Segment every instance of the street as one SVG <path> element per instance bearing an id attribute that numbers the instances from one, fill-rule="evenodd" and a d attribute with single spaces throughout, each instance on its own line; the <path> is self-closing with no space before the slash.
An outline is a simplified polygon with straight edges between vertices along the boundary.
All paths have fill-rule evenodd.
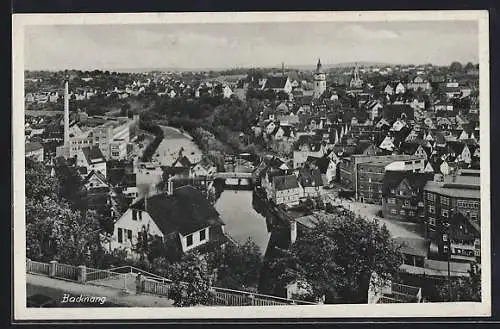
<path id="1" fill-rule="evenodd" d="M 418 223 L 404 222 L 390 219 L 382 218 L 376 215 L 379 210 L 381 210 L 381 206 L 377 205 L 357 202 L 337 197 L 334 194 L 330 193 L 325 195 L 325 202 L 330 202 L 335 206 L 341 206 L 361 216 L 366 219 L 371 219 L 376 218 L 381 224 L 385 224 L 391 235 L 394 239 L 398 237 L 403 238 L 424 239 L 424 233 Z"/>

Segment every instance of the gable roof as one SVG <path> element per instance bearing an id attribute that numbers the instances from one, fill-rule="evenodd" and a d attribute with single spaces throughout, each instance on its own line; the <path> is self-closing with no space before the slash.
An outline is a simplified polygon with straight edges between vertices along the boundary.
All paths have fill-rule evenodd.
<path id="1" fill-rule="evenodd" d="M 137 209 L 146 211 L 164 234 L 178 232 L 184 235 L 192 233 L 208 226 L 219 225 L 224 225 L 218 213 L 200 191 L 192 186 L 187 185 L 175 189 L 172 195 L 160 194 L 147 198 L 147 210 L 145 210 L 144 198 L 142 198 L 129 207 L 133 209 Z"/>
<path id="2" fill-rule="evenodd" d="M 92 163 L 98 163 L 105 162 L 105 159 L 99 147 L 97 146 L 93 146 L 91 147 L 86 147 L 82 148 L 82 151 L 86 159 L 87 163 L 91 164 Z"/>
<path id="3" fill-rule="evenodd" d="M 268 77 L 267 78 L 264 87 L 266 90 L 267 88 L 274 89 L 282 89 L 285 87 L 286 83 L 288 80 L 288 76 L 270 76 Z"/>
<path id="4" fill-rule="evenodd" d="M 290 189 L 297 188 L 299 187 L 297 177 L 294 175 L 287 175 L 283 176 L 277 176 L 273 177 L 272 182 L 274 187 L 276 191 L 286 190 Z"/>
<path id="5" fill-rule="evenodd" d="M 303 187 L 316 187 L 323 186 L 323 181 L 321 176 L 321 172 L 317 169 L 313 169 L 304 167 L 299 170 L 299 176 L 298 180 L 300 181 L 300 185 Z"/>
<path id="6" fill-rule="evenodd" d="M 431 173 L 418 173 L 399 171 L 386 171 L 383 181 L 382 192 L 382 196 L 387 196 L 391 195 L 391 189 L 395 189 L 400 185 L 402 181 L 406 179 L 411 188 L 416 191 L 422 191 L 427 181 L 432 180 L 435 174 Z"/>
<path id="7" fill-rule="evenodd" d="M 30 143 L 26 143 L 25 146 L 25 152 L 32 152 L 38 150 L 43 149 L 43 147 L 41 143 L 37 142 L 32 142 Z"/>

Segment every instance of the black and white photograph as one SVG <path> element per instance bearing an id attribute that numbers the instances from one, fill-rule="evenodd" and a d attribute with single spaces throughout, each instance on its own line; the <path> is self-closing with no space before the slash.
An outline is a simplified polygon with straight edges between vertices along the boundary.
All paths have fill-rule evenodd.
<path id="1" fill-rule="evenodd" d="M 19 319 L 264 318 L 331 317 L 486 316 L 491 314 L 488 12 L 482 11 L 373 12 L 114 14 L 13 15 L 14 255 L 15 314 Z"/>

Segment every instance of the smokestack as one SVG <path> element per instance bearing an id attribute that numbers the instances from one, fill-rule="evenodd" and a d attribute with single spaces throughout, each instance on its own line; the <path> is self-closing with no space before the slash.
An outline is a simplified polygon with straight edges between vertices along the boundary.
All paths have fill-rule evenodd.
<path id="1" fill-rule="evenodd" d="M 282 75 L 285 76 L 285 73 L 284 62 L 282 62 Z"/>
<path id="2" fill-rule="evenodd" d="M 65 79 L 64 101 L 64 146 L 68 148 L 70 143 L 69 138 L 70 140 L 69 133 L 69 79 L 67 76 Z"/>

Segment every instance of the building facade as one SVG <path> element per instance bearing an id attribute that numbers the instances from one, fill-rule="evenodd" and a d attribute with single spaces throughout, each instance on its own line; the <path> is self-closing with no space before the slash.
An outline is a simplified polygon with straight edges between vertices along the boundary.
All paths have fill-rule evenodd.
<path id="1" fill-rule="evenodd" d="M 444 177 L 443 181 L 431 181 L 427 183 L 424 189 L 424 200 L 426 225 L 430 234 L 431 243 L 435 244 L 438 257 L 445 257 L 449 255 L 451 259 L 472 261 L 480 257 L 480 249 L 476 247 L 480 238 L 480 187 L 479 176 L 465 176 L 458 174 Z"/>

